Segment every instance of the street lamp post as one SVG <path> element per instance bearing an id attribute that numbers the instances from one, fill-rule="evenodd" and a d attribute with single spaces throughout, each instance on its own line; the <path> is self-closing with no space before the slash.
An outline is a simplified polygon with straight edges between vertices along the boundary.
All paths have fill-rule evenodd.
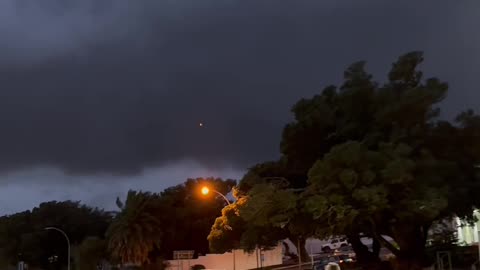
<path id="1" fill-rule="evenodd" d="M 70 241 L 66 233 L 62 230 L 58 228 L 54 227 L 46 227 L 45 230 L 53 230 L 61 233 L 65 238 L 67 242 L 67 249 L 68 253 L 67 264 L 67 270 L 70 270 Z"/>
<path id="2" fill-rule="evenodd" d="M 226 201 L 227 205 L 231 205 L 231 203 L 226 196 L 216 190 L 208 188 L 209 187 L 203 187 L 202 189 L 202 193 L 203 195 L 207 195 L 211 192 L 210 191 L 215 193 L 221 197 Z"/>
<path id="3" fill-rule="evenodd" d="M 226 196 L 214 189 L 211 189 L 205 186 L 206 187 L 203 187 L 201 191 L 203 195 L 208 195 L 210 191 L 211 191 L 223 198 L 227 204 L 227 205 L 231 205 L 231 203 Z M 236 264 L 235 253 L 235 249 L 232 249 L 233 265 L 233 270 L 236 270 Z"/>

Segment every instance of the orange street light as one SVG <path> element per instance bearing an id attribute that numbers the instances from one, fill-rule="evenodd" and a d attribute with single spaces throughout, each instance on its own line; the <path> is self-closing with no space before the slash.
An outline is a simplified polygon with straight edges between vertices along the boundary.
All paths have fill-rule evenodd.
<path id="1" fill-rule="evenodd" d="M 208 188 L 209 187 L 205 186 L 201 189 L 202 194 L 206 196 L 207 195 L 210 193 L 211 190 L 213 192 L 220 196 L 226 201 L 227 205 L 230 205 L 231 203 L 226 196 L 216 190 Z"/>
<path id="2" fill-rule="evenodd" d="M 206 196 L 207 195 L 208 195 L 211 190 L 213 192 L 220 196 L 226 201 L 227 205 L 231 205 L 231 204 L 227 197 L 221 193 L 214 189 L 211 189 L 206 186 L 203 186 L 201 190 L 202 194 Z M 235 253 L 235 249 L 232 249 L 233 265 L 233 270 L 236 270 L 236 264 Z"/>

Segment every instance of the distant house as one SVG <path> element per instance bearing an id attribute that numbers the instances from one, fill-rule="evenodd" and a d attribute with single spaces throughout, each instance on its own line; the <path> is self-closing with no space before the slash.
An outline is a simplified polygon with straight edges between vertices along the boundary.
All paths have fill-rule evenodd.
<path id="1" fill-rule="evenodd" d="M 477 220 L 474 224 L 468 224 L 464 221 L 458 218 L 456 218 L 457 231 L 457 235 L 459 244 L 466 245 L 470 245 L 475 244 L 479 242 L 480 217 L 480 213 L 477 209 L 476 211 L 475 209 L 474 214 Z"/>

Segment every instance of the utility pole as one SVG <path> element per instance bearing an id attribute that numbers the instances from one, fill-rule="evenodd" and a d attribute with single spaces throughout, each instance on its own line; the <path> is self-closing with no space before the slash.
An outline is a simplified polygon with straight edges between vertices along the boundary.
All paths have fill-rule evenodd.
<path id="1" fill-rule="evenodd" d="M 298 238 L 297 241 L 297 251 L 299 252 L 297 252 L 299 264 L 298 262 L 298 269 L 300 270 L 302 269 L 301 265 L 302 267 L 302 257 L 300 245 L 300 238 Z"/>
<path id="2" fill-rule="evenodd" d="M 311 242 L 310 245 L 310 255 L 311 259 L 312 269 L 314 269 L 314 259 L 312 247 L 313 246 Z"/>

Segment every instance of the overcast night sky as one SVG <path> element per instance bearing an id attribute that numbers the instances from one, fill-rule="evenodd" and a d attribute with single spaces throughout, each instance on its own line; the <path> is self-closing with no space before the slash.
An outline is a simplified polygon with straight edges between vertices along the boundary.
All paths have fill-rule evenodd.
<path id="1" fill-rule="evenodd" d="M 41 0 L 1 0 L 0 9 L 0 215 L 28 209 L 43 201 L 72 199 L 96 206 L 113 208 L 116 196 L 123 196 L 130 188 L 158 191 L 191 177 L 212 176 L 240 178 L 248 167 L 258 162 L 278 158 L 281 129 L 291 119 L 290 108 L 299 98 L 315 95 L 326 85 L 339 83 L 346 65 L 358 60 L 368 60 L 367 68 L 381 81 L 394 60 L 401 54 L 414 50 L 424 50 L 426 60 L 423 66 L 427 76 L 436 76 L 450 83 L 450 93 L 442 107 L 444 117 L 448 118 L 467 108 L 479 109 L 480 62 L 479 1 L 458 1 L 282 0 Z"/>

